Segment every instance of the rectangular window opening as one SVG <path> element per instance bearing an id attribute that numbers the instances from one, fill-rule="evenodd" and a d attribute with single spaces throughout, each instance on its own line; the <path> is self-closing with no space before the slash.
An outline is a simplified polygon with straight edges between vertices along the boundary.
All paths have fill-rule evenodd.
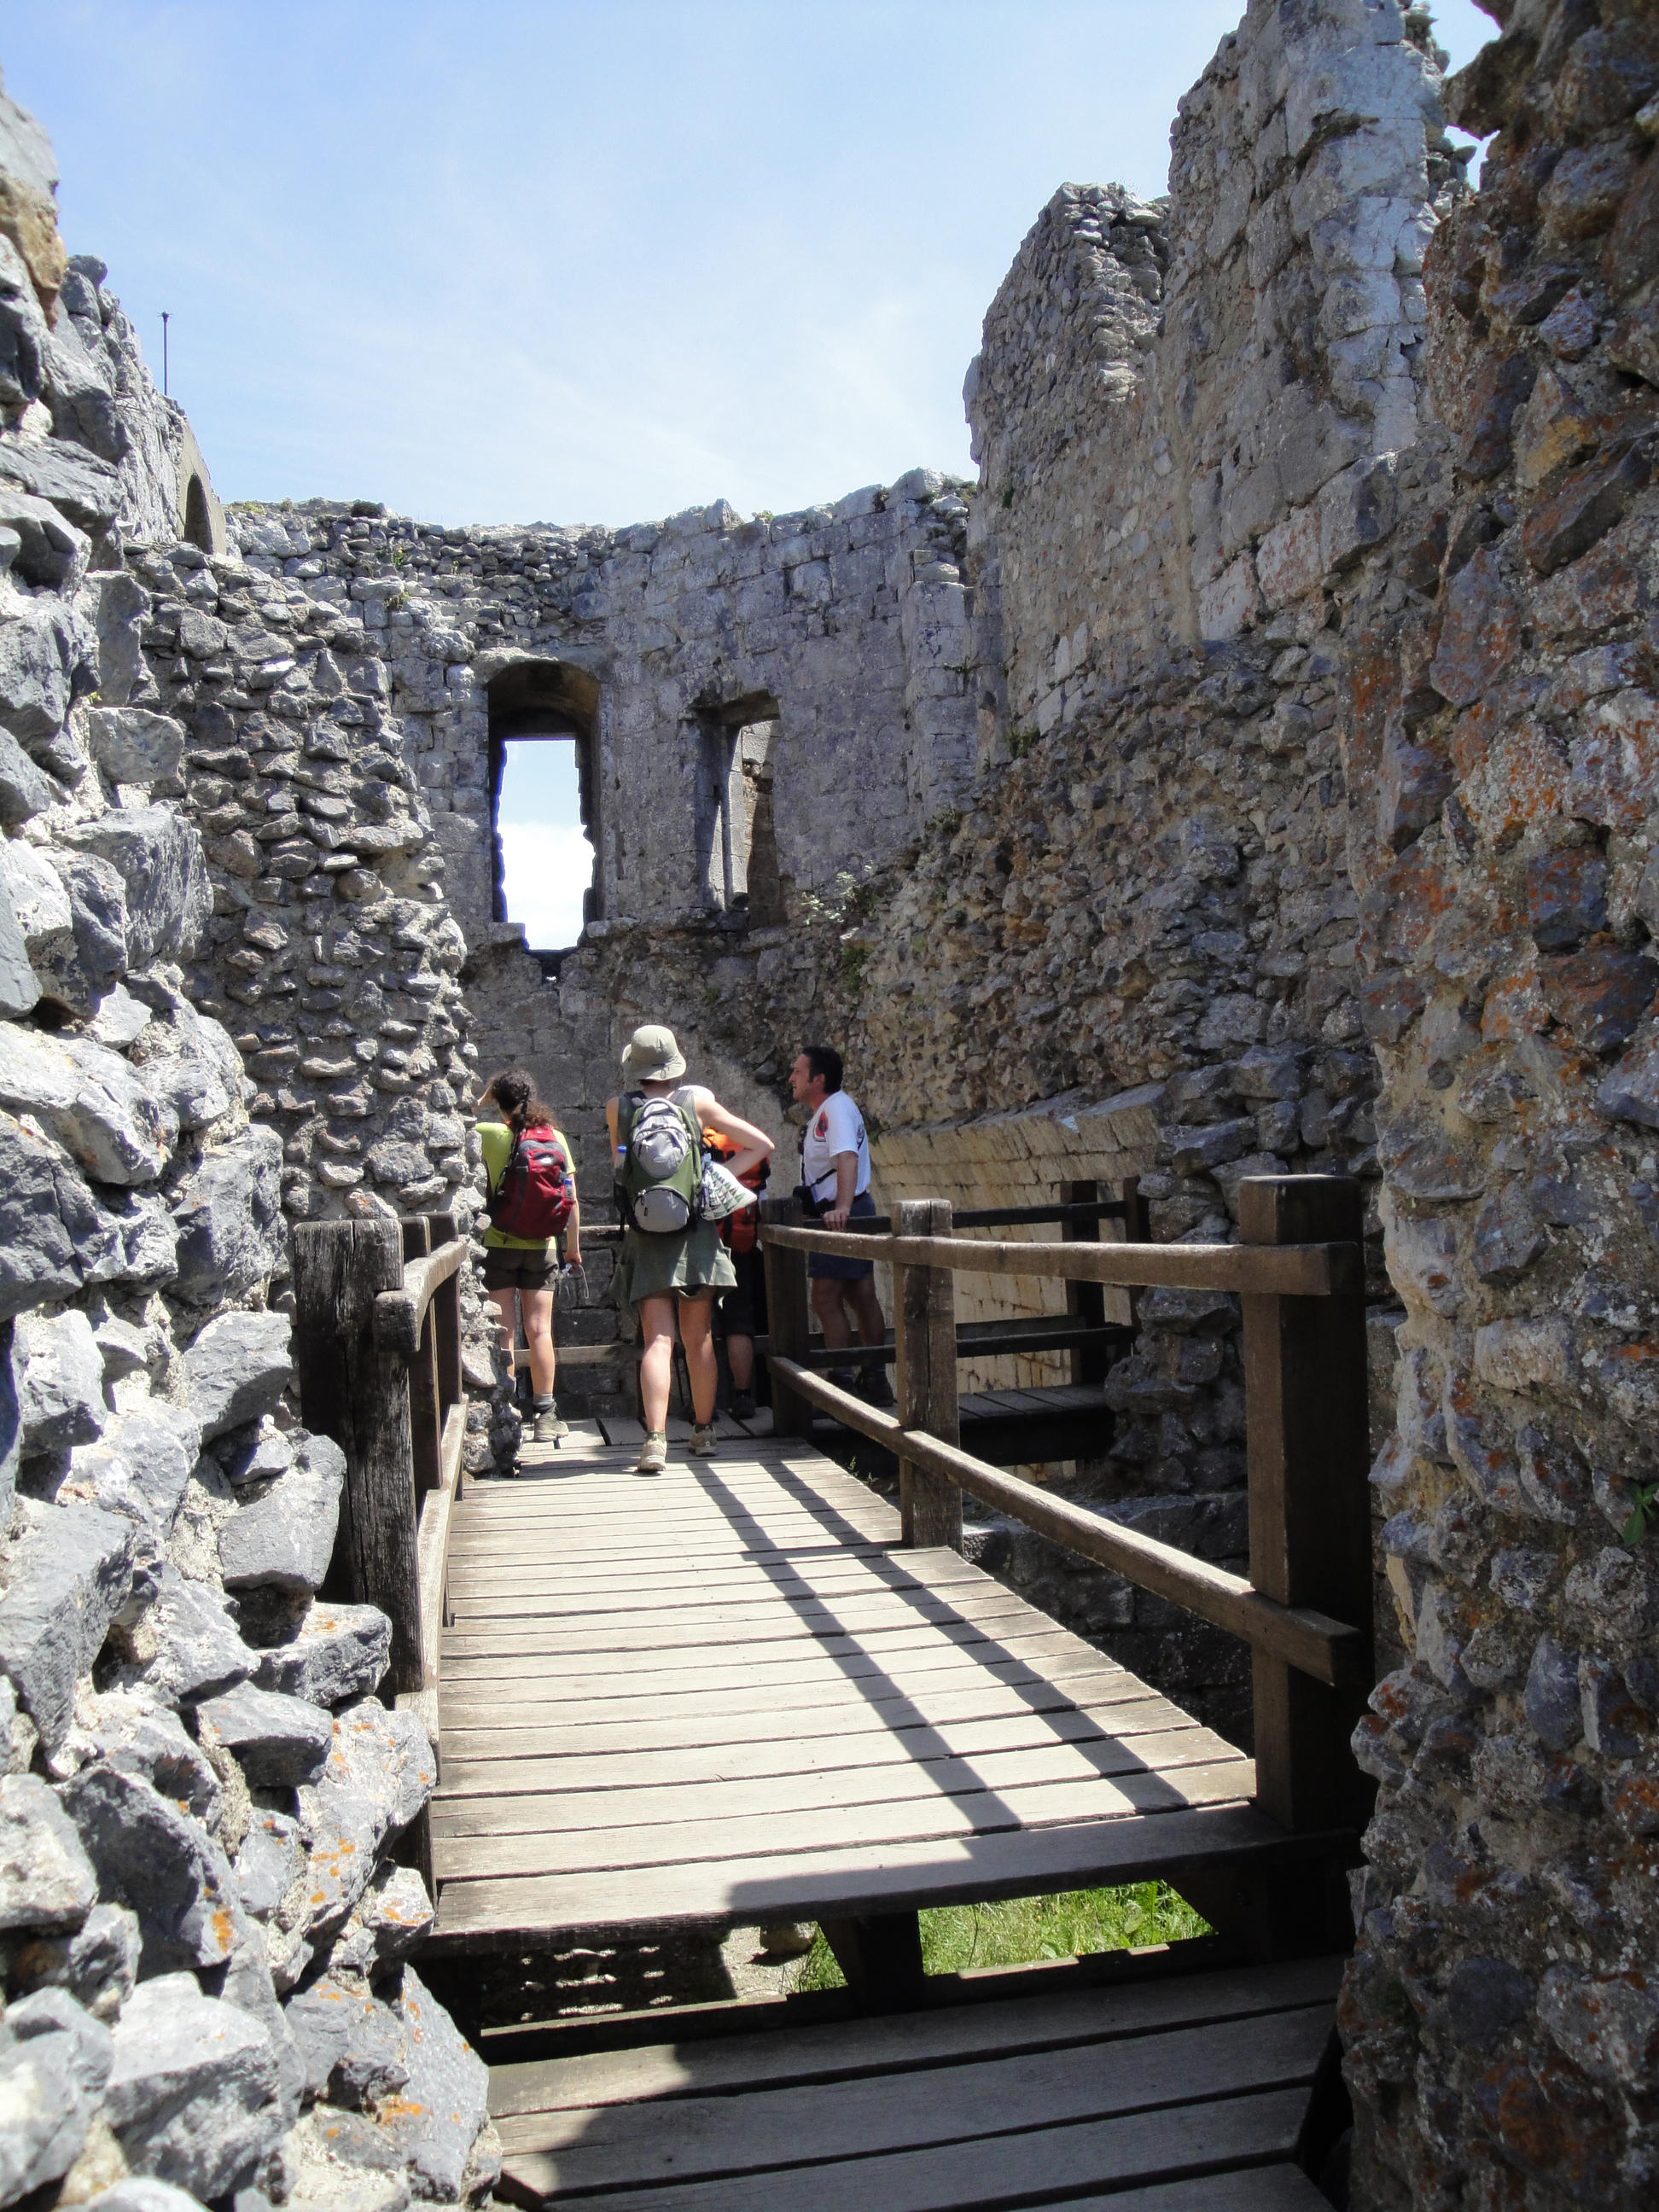
<path id="1" fill-rule="evenodd" d="M 524 926 L 528 949 L 536 951 L 565 951 L 576 944 L 592 909 L 596 855 L 582 824 L 576 739 L 551 736 L 504 741 L 496 823 L 502 864 L 502 905 L 505 919 Z"/>

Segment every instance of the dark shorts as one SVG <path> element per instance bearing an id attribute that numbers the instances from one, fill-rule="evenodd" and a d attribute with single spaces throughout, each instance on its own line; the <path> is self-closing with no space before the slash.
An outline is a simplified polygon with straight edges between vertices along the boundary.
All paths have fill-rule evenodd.
<path id="1" fill-rule="evenodd" d="M 733 1253 L 730 1255 L 738 1278 L 736 1285 L 720 1294 L 716 1312 L 716 1334 L 723 1339 L 733 1336 L 754 1337 L 764 1333 L 766 1311 L 763 1255 L 757 1249 L 744 1253 Z"/>
<path id="2" fill-rule="evenodd" d="M 854 1282 L 861 1280 L 873 1273 L 873 1262 L 816 1252 L 809 1256 L 807 1273 L 811 1279 Z M 849 1209 L 849 1217 L 875 1217 L 876 1209 L 872 1196 L 867 1190 L 854 1198 Z"/>
<path id="3" fill-rule="evenodd" d="M 555 1290 L 560 1269 L 556 1244 L 550 1242 L 544 1248 L 520 1248 L 485 1246 L 483 1281 L 486 1291 L 514 1291 L 523 1293 Z"/>

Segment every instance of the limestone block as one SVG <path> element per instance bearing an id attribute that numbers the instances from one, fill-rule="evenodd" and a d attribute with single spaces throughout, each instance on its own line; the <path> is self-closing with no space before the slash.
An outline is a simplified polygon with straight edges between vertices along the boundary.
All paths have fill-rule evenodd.
<path id="1" fill-rule="evenodd" d="M 63 1152 L 4 1114 L 0 1114 L 0 1316 L 9 1316 L 81 1287 L 83 1257 L 98 1245 L 98 1212 L 88 1188 Z"/>
<path id="2" fill-rule="evenodd" d="M 1253 624 L 1262 604 L 1254 559 L 1248 551 L 1241 556 L 1212 582 L 1204 586 L 1199 594 L 1199 616 L 1201 632 L 1206 638 L 1219 641 L 1233 637 Z"/>
<path id="3" fill-rule="evenodd" d="M 57 1450 L 92 1441 L 102 1432 L 108 1415 L 103 1396 L 103 1363 L 87 1315 L 76 1310 L 48 1316 L 26 1316 L 15 1324 L 15 1356 L 20 1374 L 19 1403 L 23 1450 L 26 1455 Z"/>
<path id="4" fill-rule="evenodd" d="M 47 1989 L 9 2007 L 0 2050 L 0 2103 L 8 2124 L 0 2132 L 0 2201 L 9 2204 L 65 2175 L 82 2149 L 112 2070 L 111 2033 L 61 1990 Z"/>
<path id="5" fill-rule="evenodd" d="M 52 1133 L 90 1177 L 103 1183 L 128 1184 L 154 1181 L 167 1164 L 178 1135 L 177 1115 L 149 1093 L 141 1077 L 118 1055 L 86 1039 L 53 1037 L 13 1024 L 0 1026 L 0 1103 L 14 1113 L 31 1115 Z"/>
<path id="6" fill-rule="evenodd" d="M 228 1112 L 239 1097 L 243 1079 L 240 1056 L 222 1024 L 181 1003 L 169 1010 L 167 1021 L 154 1023 L 135 1043 L 131 1058 L 143 1069 L 146 1085 L 178 1114 L 181 1128 L 188 1131 L 207 1127 Z"/>
<path id="7" fill-rule="evenodd" d="M 229 1959 L 243 1925 L 238 1893 L 225 1854 L 197 1818 L 157 1791 L 145 1774 L 95 1762 L 82 1767 L 61 1790 L 63 1802 L 98 1874 L 100 1898 L 125 1905 L 139 1920 L 146 1968 L 151 1972 L 223 1964 Z"/>
<path id="8" fill-rule="evenodd" d="M 124 882 L 127 902 L 127 965 L 141 970 L 159 958 L 181 961 L 196 954 L 211 913 L 212 898 L 198 830 L 170 807 L 153 806 L 113 811 L 64 830 L 64 842 L 111 864 Z"/>
<path id="9" fill-rule="evenodd" d="M 286 2124 L 279 2104 L 277 2060 L 269 2033 L 236 2006 L 203 1995 L 192 1974 L 164 1973 L 141 1984 L 118 2025 L 104 2111 L 136 2172 L 167 2181 L 204 2201 L 222 2196 L 247 2167 L 275 2146 Z"/>
<path id="10" fill-rule="evenodd" d="M 327 1934 L 341 1925 L 369 1883 L 382 1843 L 412 1820 L 436 1784 L 435 1761 L 419 1720 L 408 1711 L 389 1712 L 369 1698 L 335 1715 L 333 1749 L 321 1778 L 300 1790 L 301 1812 L 312 1834 L 311 1886 L 307 1905 L 307 1928 Z"/>
<path id="11" fill-rule="evenodd" d="M 194 1304 L 210 1306 L 263 1285 L 281 1261 L 284 1243 L 281 1223 L 281 1141 L 274 1130 L 255 1127 L 244 1129 L 230 1144 L 206 1152 L 197 1172 L 182 1185 L 173 1210 L 178 1232 L 176 1294 Z"/>
<path id="12" fill-rule="evenodd" d="M 267 1810 L 258 1814 L 236 1856 L 234 1870 L 245 1911 L 262 1921 L 274 1915 L 304 1870 L 307 1861 L 305 1840 L 297 1821 L 285 1814 Z"/>
<path id="13" fill-rule="evenodd" d="M 35 957 L 45 992 L 77 1012 L 85 1013 L 107 994 L 128 967 L 126 888 L 112 866 L 91 854 L 55 850 L 41 856 L 67 896 L 70 908 L 70 943 L 56 933 Z"/>
<path id="14" fill-rule="evenodd" d="M 216 1745 L 233 1753 L 253 1786 L 286 1787 L 316 1779 L 332 1747 L 332 1725 L 327 1715 L 306 1700 L 245 1684 L 199 1704 L 196 1712 L 203 1742 Z"/>
<path id="15" fill-rule="evenodd" d="M 97 640 L 98 694 L 106 707 L 125 705 L 144 670 L 141 624 L 150 611 L 150 596 L 131 573 L 124 569 L 98 575 L 98 599 L 94 618 Z"/>
<path id="16" fill-rule="evenodd" d="M 132 707 L 100 707 L 88 709 L 85 720 L 88 748 L 94 761 L 112 782 L 176 790 L 185 739 L 183 726 L 170 716 Z"/>
<path id="17" fill-rule="evenodd" d="M 133 1581 L 134 1531 L 128 1521 L 79 1502 L 58 1506 L 19 1501 L 26 1522 L 8 1560 L 11 1579 L 0 1601 L 0 1669 L 11 1678 L 20 1702 L 50 1750 L 59 1745 L 70 1724 L 76 1683 L 91 1667 L 114 1617 L 127 1601 Z"/>
<path id="18" fill-rule="evenodd" d="M 402 2091 L 410 2076 L 403 2059 L 404 2028 L 398 2014 L 371 1996 L 325 1975 L 289 2001 L 285 2015 L 303 2064 L 307 2094 L 351 2109 L 373 2106 Z"/>
<path id="19" fill-rule="evenodd" d="M 9 483 L 0 485 L 0 528 L 15 532 L 20 544 L 12 563 L 13 573 L 28 584 L 74 592 L 86 570 L 91 541 L 52 504 Z"/>
<path id="20" fill-rule="evenodd" d="M 8 829 L 19 827 L 54 804 L 59 794 L 52 781 L 35 763 L 15 738 L 0 730 L 0 824 Z"/>
<path id="21" fill-rule="evenodd" d="M 96 1877 L 74 1828 L 48 1784 L 33 1774 L 0 1775 L 0 1930 L 78 1928 L 97 1899 Z"/>
<path id="22" fill-rule="evenodd" d="M 225 1315 L 206 1326 L 185 1355 L 192 1410 L 201 1417 L 204 1443 L 275 1408 L 291 1376 L 290 1323 L 285 1314 L 237 1312 Z"/>
<path id="23" fill-rule="evenodd" d="M 331 1560 L 344 1471 L 344 1455 L 326 1438 L 312 1438 L 295 1465 L 257 1503 L 243 1506 L 220 1530 L 220 1564 L 226 1588 L 233 1589 L 267 1585 L 295 1592 L 314 1592 L 325 1578 Z"/>
<path id="24" fill-rule="evenodd" d="M 14 1950 L 11 1972 L 15 1983 L 30 1990 L 46 1987 L 63 1989 L 94 2019 L 108 2027 L 115 2021 L 136 1984 L 142 1944 L 135 1916 L 118 1905 L 94 1905 L 80 1927 L 70 1933 L 36 1936 Z"/>
<path id="25" fill-rule="evenodd" d="M 224 1692 L 254 1674 L 259 1655 L 246 1644 L 228 1615 L 225 1597 L 206 1584 L 184 1577 L 169 1561 L 161 1567 L 159 1595 L 144 1618 L 156 1642 L 154 1656 L 138 1670 L 138 1680 L 169 1705 L 185 1705 Z"/>
<path id="26" fill-rule="evenodd" d="M 377 1688 L 389 1661 L 391 1625 L 386 1615 L 373 1607 L 315 1601 L 308 1609 L 292 1639 L 260 1653 L 257 1680 L 261 1686 L 306 1699 L 319 1706 L 332 1707 Z"/>

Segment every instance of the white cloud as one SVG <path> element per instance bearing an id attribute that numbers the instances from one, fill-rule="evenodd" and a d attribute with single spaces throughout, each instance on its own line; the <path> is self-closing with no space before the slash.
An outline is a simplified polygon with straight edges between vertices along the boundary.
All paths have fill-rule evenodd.
<path id="1" fill-rule="evenodd" d="M 592 879 L 593 848 L 579 830 L 535 822 L 503 823 L 500 826 L 504 866 L 504 884 L 508 920 L 525 924 L 529 946 L 538 950 L 556 950 L 574 945 L 581 930 L 583 896 Z"/>

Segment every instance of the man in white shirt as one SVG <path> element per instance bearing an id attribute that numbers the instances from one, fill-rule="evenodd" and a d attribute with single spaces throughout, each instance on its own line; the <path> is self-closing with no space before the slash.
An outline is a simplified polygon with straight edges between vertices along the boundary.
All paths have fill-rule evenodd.
<path id="1" fill-rule="evenodd" d="M 866 1133 L 856 1103 L 842 1089 L 842 1058 L 836 1048 L 815 1044 L 801 1051 L 791 1072 L 792 1093 L 808 1113 L 801 1142 L 802 1185 L 817 1208 L 820 1224 L 826 1228 L 841 1231 L 851 1218 L 874 1216 Z M 808 1260 L 811 1301 L 828 1347 L 839 1350 L 850 1345 L 854 1325 L 865 1346 L 884 1345 L 887 1329 L 870 1261 L 815 1253 Z M 884 1364 L 864 1365 L 855 1386 L 871 1402 L 886 1407 L 894 1401 Z M 854 1387 L 850 1370 L 831 1370 L 830 1379 L 844 1388 Z"/>

